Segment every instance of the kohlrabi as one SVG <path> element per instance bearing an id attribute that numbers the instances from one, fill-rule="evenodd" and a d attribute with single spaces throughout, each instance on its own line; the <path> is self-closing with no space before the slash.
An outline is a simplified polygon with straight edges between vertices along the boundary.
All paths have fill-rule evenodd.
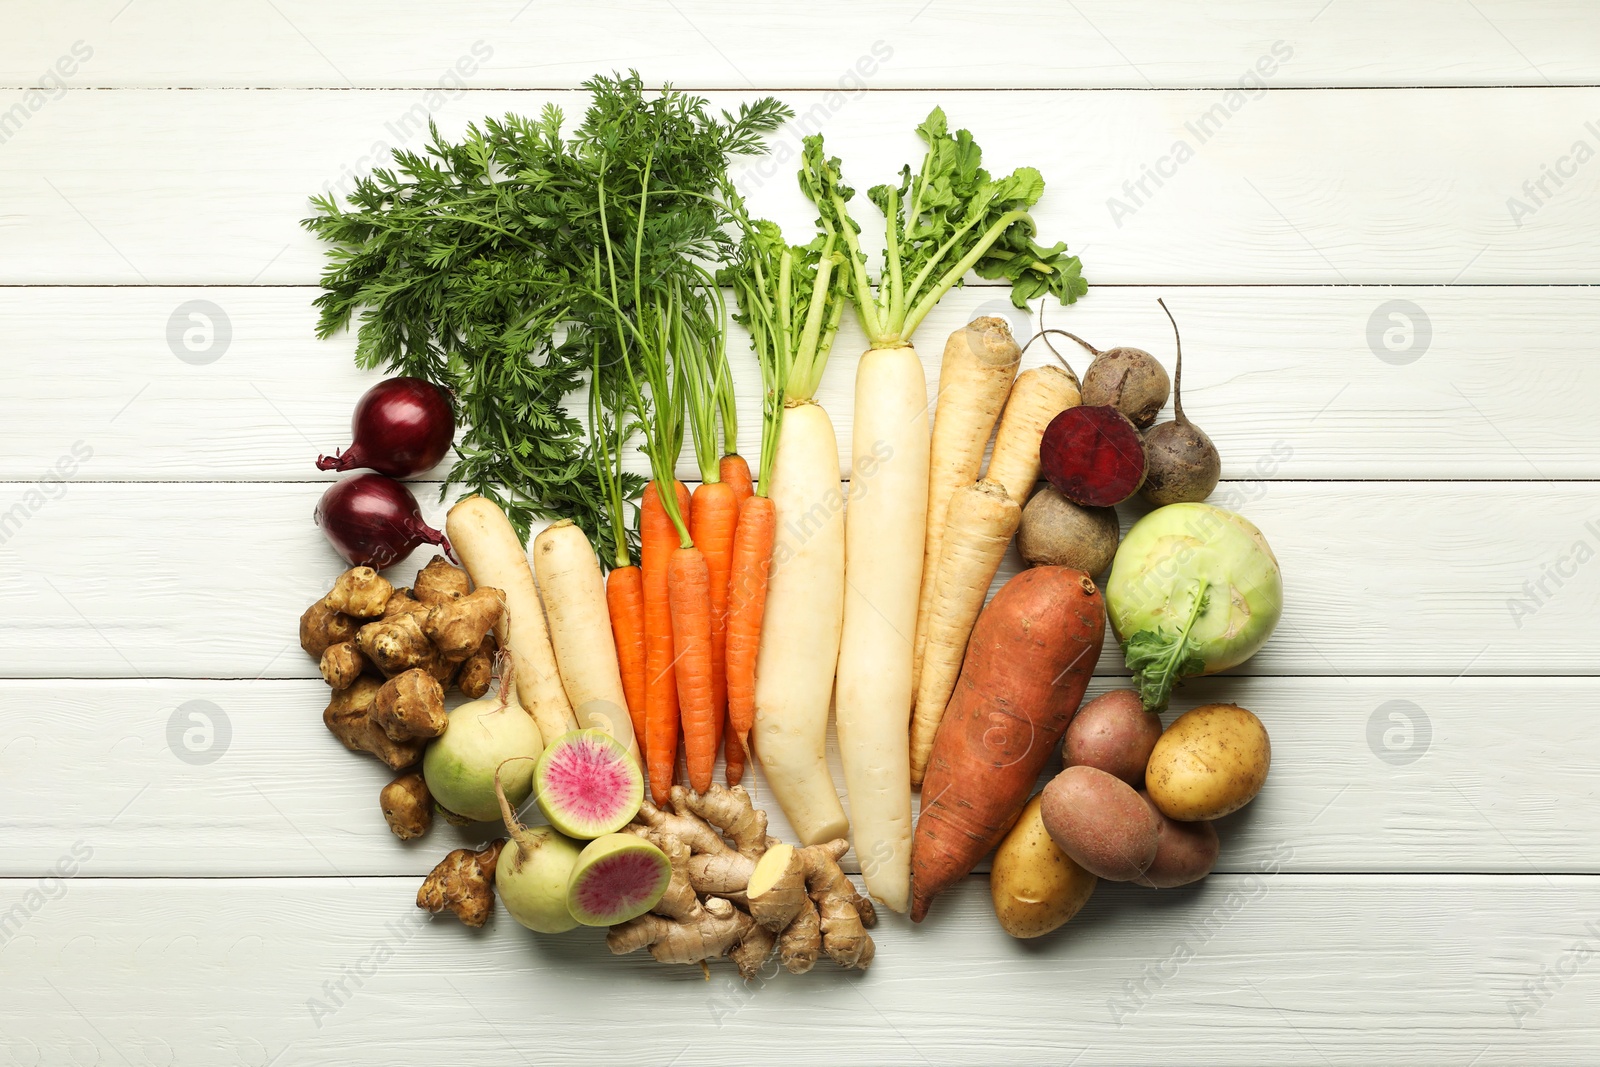
<path id="1" fill-rule="evenodd" d="M 1278 563 L 1259 529 L 1237 514 L 1204 503 L 1179 503 L 1157 509 L 1133 525 L 1117 550 L 1105 591 L 1108 613 L 1147 710 L 1164 710 L 1173 687 L 1181 678 L 1213 674 L 1242 663 L 1262 647 L 1277 624 L 1282 612 L 1282 584 Z"/>

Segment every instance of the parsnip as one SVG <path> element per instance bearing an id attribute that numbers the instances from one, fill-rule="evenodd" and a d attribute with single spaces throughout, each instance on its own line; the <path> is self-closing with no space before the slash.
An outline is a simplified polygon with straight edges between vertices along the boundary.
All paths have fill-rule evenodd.
<path id="1" fill-rule="evenodd" d="M 904 345 L 869 350 L 858 365 L 852 447 L 853 477 L 845 524 L 846 596 L 836 690 L 837 725 L 856 848 L 869 894 L 901 913 L 909 907 L 912 824 L 908 727 L 912 703 L 911 666 L 927 509 L 930 436 L 926 411 L 926 379 L 914 347 Z"/>
<path id="2" fill-rule="evenodd" d="M 1021 355 L 1005 319 L 995 316 L 976 319 L 951 334 L 944 348 L 930 449 L 927 525 L 913 659 L 913 692 L 917 691 L 924 662 L 930 611 L 939 564 L 947 512 L 953 493 L 977 480 L 988 440 L 1011 389 Z M 913 761 L 913 782 L 921 782 Z"/>
<path id="3" fill-rule="evenodd" d="M 545 744 L 564 733 L 579 728 L 560 676 L 533 572 L 515 531 L 502 510 L 486 498 L 474 495 L 457 503 L 446 516 L 447 535 L 475 585 L 501 589 L 505 595 L 505 611 L 495 629 L 501 645 L 512 656 L 518 699 L 536 721 Z"/>
<path id="4" fill-rule="evenodd" d="M 822 407 L 808 401 L 790 404 L 781 422 L 770 493 L 779 527 L 769 577 L 756 674 L 754 751 L 778 802 L 803 844 L 813 844 L 845 835 L 849 826 L 825 758 L 826 734 L 835 667 L 839 654 L 844 598 L 844 505 L 838 469 L 838 447 L 831 422 Z"/>
<path id="5" fill-rule="evenodd" d="M 569 520 L 559 520 L 534 538 L 530 553 L 548 621 L 549 634 L 564 691 L 573 706 L 576 719 L 583 728 L 602 728 L 629 750 L 636 763 L 641 760 L 627 705 L 611 629 L 603 579 L 595 552 L 584 532 Z"/>
<path id="6" fill-rule="evenodd" d="M 911 730 L 911 779 L 913 786 L 921 786 L 938 726 L 959 677 L 968 639 L 1011 538 L 1020 523 L 1021 507 L 998 483 L 985 480 L 956 491 L 950 502 L 942 553 L 937 568 L 927 628 L 926 654 L 919 682 Z"/>
<path id="7" fill-rule="evenodd" d="M 1000 483 L 1018 504 L 1025 504 L 1038 478 L 1040 445 L 1045 428 L 1058 413 L 1081 403 L 1079 387 L 1073 376 L 1062 368 L 1047 365 L 1025 371 L 1017 377 L 1005 406 L 985 479 Z"/>

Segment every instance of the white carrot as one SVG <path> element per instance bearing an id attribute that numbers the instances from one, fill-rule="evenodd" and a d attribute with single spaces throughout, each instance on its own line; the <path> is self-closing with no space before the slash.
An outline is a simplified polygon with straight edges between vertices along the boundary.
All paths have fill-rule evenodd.
<path id="1" fill-rule="evenodd" d="M 905 346 L 869 350 L 858 365 L 852 447 L 854 472 L 845 528 L 846 597 L 836 691 L 837 727 L 857 852 L 869 892 L 895 911 L 909 908 L 912 823 L 909 770 L 909 724 L 913 694 L 910 677 L 927 508 L 929 443 L 925 373 L 913 347 Z"/>
<path id="2" fill-rule="evenodd" d="M 577 721 L 561 681 L 534 575 L 517 534 L 502 510 L 490 500 L 475 495 L 458 502 L 447 515 L 445 530 L 475 585 L 503 589 L 507 608 L 495 630 L 502 646 L 510 652 L 515 669 L 515 682 L 519 700 L 534 718 L 546 745 L 562 733 L 577 729 Z"/>
<path id="3" fill-rule="evenodd" d="M 927 523 L 913 658 L 913 691 L 917 689 L 924 663 L 929 615 L 945 529 L 946 515 L 953 493 L 977 480 L 986 446 L 1011 389 L 1021 354 L 1005 319 L 997 316 L 976 319 L 951 334 L 944 349 L 931 439 Z M 913 785 L 921 782 L 913 758 Z"/>
<path id="4" fill-rule="evenodd" d="M 941 557 L 937 566 L 927 630 L 926 656 L 920 678 L 911 731 L 911 778 L 913 786 L 920 786 L 928 765 L 937 729 L 956 685 L 970 634 L 1021 517 L 1021 507 L 999 483 L 984 480 L 957 490 L 950 501 Z"/>
<path id="5" fill-rule="evenodd" d="M 1062 368 L 1047 365 L 1027 370 L 1017 377 L 1002 415 L 988 469 L 984 477 L 1003 486 L 1008 494 L 1020 504 L 1025 504 L 1038 478 L 1041 438 L 1050 421 L 1062 411 L 1080 405 L 1081 397 L 1076 379 Z"/>
<path id="6" fill-rule="evenodd" d="M 802 843 L 811 845 L 847 834 L 848 823 L 826 761 L 826 733 L 844 609 L 844 504 L 839 476 L 837 442 L 827 413 L 814 402 L 788 406 L 782 418 L 770 492 L 778 527 L 769 579 L 756 672 L 754 750 L 775 796 Z"/>
<path id="7" fill-rule="evenodd" d="M 603 579 L 595 552 L 584 532 L 569 520 L 559 520 L 534 537 L 530 553 L 548 620 L 549 633 L 563 688 L 582 728 L 601 728 L 621 743 L 639 763 L 640 757 L 629 714 L 612 632 Z"/>

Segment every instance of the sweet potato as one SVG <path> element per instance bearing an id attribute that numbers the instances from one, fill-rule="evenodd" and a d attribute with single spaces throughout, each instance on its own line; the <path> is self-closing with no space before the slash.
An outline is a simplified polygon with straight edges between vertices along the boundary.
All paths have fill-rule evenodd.
<path id="1" fill-rule="evenodd" d="M 971 635 L 960 679 L 936 735 L 912 850 L 913 886 L 912 919 L 921 921 L 935 895 L 970 872 L 979 860 L 1000 841 L 1026 803 L 1032 787 L 1076 712 L 1099 656 L 1106 624 L 1103 598 L 1088 575 L 1070 568 L 1043 566 L 1027 570 L 1010 579 L 981 614 Z"/>

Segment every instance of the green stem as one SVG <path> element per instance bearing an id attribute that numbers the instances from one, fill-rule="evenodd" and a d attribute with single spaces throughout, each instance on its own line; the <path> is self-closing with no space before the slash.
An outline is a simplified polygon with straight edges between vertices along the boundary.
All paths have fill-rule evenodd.
<path id="1" fill-rule="evenodd" d="M 915 329 L 937 303 L 987 252 L 1009 226 L 1018 221 L 1026 220 L 1032 226 L 1032 219 L 1027 211 L 1014 210 L 1005 214 L 990 227 L 971 250 L 944 274 L 916 305 L 906 319 L 901 336 L 908 339 Z"/>

